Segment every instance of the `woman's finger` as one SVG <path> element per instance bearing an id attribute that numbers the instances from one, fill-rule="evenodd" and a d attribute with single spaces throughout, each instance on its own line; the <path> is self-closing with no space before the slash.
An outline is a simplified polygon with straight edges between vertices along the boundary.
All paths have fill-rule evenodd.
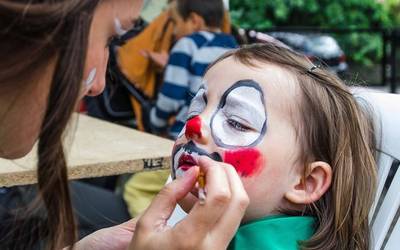
<path id="1" fill-rule="evenodd" d="M 179 204 L 183 210 L 188 214 L 194 205 L 198 200 L 199 199 L 190 192 L 184 197 L 184 198 L 179 201 Z"/>
<path id="2" fill-rule="evenodd" d="M 241 180 L 235 169 L 231 165 L 225 164 L 221 167 L 226 171 L 231 189 L 231 199 L 228 207 L 225 211 L 224 215 L 220 219 L 214 228 L 211 236 L 217 239 L 223 239 L 223 241 L 228 242 L 232 239 L 238 228 L 243 217 L 247 207 L 249 203 L 249 199 Z"/>
<path id="3" fill-rule="evenodd" d="M 227 176 L 224 169 L 220 168 L 221 163 L 213 161 L 207 157 L 200 157 L 199 162 L 200 169 L 205 173 L 206 179 L 206 199 L 204 205 L 197 202 L 190 212 L 187 217 L 176 226 L 176 230 L 189 235 L 195 234 L 197 238 L 203 239 L 210 231 L 214 227 L 216 222 L 222 217 L 230 201 L 231 193 Z"/>

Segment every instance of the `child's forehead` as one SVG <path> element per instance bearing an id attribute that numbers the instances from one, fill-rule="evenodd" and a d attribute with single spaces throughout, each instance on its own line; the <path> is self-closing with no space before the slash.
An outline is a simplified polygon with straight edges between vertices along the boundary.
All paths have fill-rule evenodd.
<path id="1" fill-rule="evenodd" d="M 297 97 L 298 87 L 296 89 L 297 81 L 293 74 L 279 66 L 267 63 L 257 63 L 256 66 L 248 66 L 241 63 L 236 59 L 229 57 L 214 65 L 206 74 L 204 78 L 204 85 L 208 93 L 207 95 L 211 98 L 219 99 L 223 96 L 224 92 L 240 81 L 245 80 L 251 80 L 258 84 L 264 95 L 266 105 L 279 106 L 286 106 L 294 101 Z"/>

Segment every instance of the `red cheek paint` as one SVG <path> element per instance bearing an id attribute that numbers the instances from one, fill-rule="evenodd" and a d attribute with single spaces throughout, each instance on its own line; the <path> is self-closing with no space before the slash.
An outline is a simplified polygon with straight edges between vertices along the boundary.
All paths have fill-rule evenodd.
<path id="1" fill-rule="evenodd" d="M 187 121 L 186 125 L 185 136 L 188 138 L 194 138 L 196 135 L 198 138 L 202 137 L 201 128 L 201 120 L 200 116 L 196 116 Z"/>
<path id="2" fill-rule="evenodd" d="M 261 154 L 258 149 L 252 148 L 246 148 L 242 149 L 234 150 L 229 150 L 224 153 L 224 162 L 232 165 L 236 170 L 240 176 L 245 177 L 249 177 L 260 171 L 263 164 L 263 158 Z"/>

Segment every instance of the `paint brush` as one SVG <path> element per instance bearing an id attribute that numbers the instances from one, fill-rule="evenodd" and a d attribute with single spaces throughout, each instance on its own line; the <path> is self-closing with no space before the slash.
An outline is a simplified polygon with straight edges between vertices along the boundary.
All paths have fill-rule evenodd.
<path id="1" fill-rule="evenodd" d="M 205 173 L 200 170 L 197 180 L 198 182 L 198 194 L 199 202 L 201 205 L 205 204 L 206 195 L 205 188 Z"/>

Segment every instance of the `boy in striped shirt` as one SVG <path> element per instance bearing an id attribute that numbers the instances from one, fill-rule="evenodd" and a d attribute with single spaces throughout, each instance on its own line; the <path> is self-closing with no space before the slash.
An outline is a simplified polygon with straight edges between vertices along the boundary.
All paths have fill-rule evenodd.
<path id="1" fill-rule="evenodd" d="M 224 13 L 223 0 L 176 0 L 172 13 L 173 21 L 176 23 L 175 36 L 179 39 L 172 49 L 169 58 L 164 74 L 164 80 L 159 93 L 155 107 L 153 107 L 150 113 L 150 122 L 153 132 L 160 134 L 166 132 L 170 138 L 175 139 L 183 127 L 187 118 L 187 110 L 191 100 L 198 90 L 202 85 L 202 77 L 208 65 L 221 55 L 231 49 L 238 46 L 233 36 L 221 32 L 220 29 Z M 172 125 L 168 124 L 172 117 L 175 117 L 175 121 Z"/>

